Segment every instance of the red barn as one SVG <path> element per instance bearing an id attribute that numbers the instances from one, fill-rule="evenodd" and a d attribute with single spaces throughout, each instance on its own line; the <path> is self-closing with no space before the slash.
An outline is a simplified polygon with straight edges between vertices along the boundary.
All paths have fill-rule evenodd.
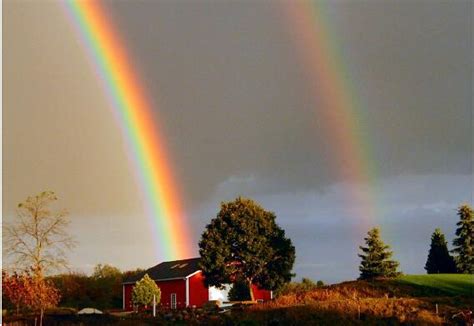
<path id="1" fill-rule="evenodd" d="M 137 281 L 147 274 L 156 282 L 161 291 L 161 298 L 160 305 L 167 308 L 175 309 L 195 306 L 200 307 L 209 300 L 216 300 L 227 301 L 227 294 L 229 287 L 224 290 L 220 290 L 213 287 L 207 288 L 203 281 L 203 276 L 199 266 L 200 257 L 190 259 L 180 260 L 165 262 L 161 263 L 135 276 L 125 280 L 123 283 L 123 309 L 128 311 L 133 310 L 132 299 L 132 289 Z M 272 292 L 254 286 L 253 291 L 256 300 L 268 300 L 272 299 Z"/>

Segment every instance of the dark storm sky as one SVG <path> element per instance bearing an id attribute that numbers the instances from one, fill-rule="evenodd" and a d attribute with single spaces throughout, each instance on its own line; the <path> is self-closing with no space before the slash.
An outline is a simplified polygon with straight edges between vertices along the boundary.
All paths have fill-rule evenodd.
<path id="1" fill-rule="evenodd" d="M 331 36 L 344 62 L 346 74 L 359 101 L 366 139 L 362 140 L 372 153 L 367 159 L 374 164 L 375 184 L 353 186 L 338 176 L 338 164 L 333 159 L 339 149 L 315 122 L 319 110 L 308 87 L 307 70 L 291 38 L 291 25 L 284 17 L 283 6 L 277 2 L 255 1 L 238 1 L 227 3 L 216 1 L 107 1 L 106 7 L 123 39 L 160 120 L 194 235 L 198 239 L 204 227 L 217 212 L 220 202 L 242 195 L 252 197 L 277 214 L 278 222 L 292 239 L 297 249 L 296 275 L 332 282 L 357 277 L 357 249 L 366 231 L 359 228 L 361 216 L 353 216 L 345 194 L 364 190 L 372 193 L 381 214 L 368 224 L 381 226 L 383 239 L 392 246 L 404 272 L 422 274 L 432 231 L 438 226 L 452 239 L 456 220 L 455 209 L 462 202 L 473 203 L 473 141 L 472 94 L 473 56 L 472 3 L 467 1 L 328 1 L 326 17 Z M 15 204 L 42 189 L 54 189 L 70 212 L 72 230 L 80 244 L 70 256 L 75 268 L 88 272 L 95 263 L 108 262 L 123 269 L 150 266 L 156 263 L 155 250 L 149 246 L 151 234 L 127 158 L 123 139 L 85 54 L 64 13 L 56 2 L 26 2 L 4 1 L 3 120 L 3 214 L 5 221 L 13 217 Z"/>

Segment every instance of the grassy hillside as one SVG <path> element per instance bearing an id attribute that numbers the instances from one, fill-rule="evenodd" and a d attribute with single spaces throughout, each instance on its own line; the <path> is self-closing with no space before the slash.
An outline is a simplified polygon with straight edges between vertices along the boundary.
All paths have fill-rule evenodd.
<path id="1" fill-rule="evenodd" d="M 235 313 L 227 317 L 234 322 L 239 321 L 246 325 L 300 325 L 304 324 L 315 325 L 398 325 L 402 324 L 419 325 L 443 325 L 457 323 L 451 317 L 462 310 L 472 309 L 474 305 L 473 287 L 474 289 L 474 275 L 436 274 L 438 275 L 408 275 L 393 279 L 384 279 L 373 281 L 350 281 L 306 291 L 291 291 L 283 294 L 270 302 L 245 309 L 242 314 Z M 436 315 L 436 305 L 439 311 Z"/>
<path id="2" fill-rule="evenodd" d="M 395 281 L 402 285 L 407 285 L 411 286 L 420 292 L 420 295 L 424 294 L 428 296 L 444 295 L 453 296 L 460 295 L 474 297 L 474 275 L 470 274 L 430 274 L 428 275 L 405 275 L 400 277 Z"/>

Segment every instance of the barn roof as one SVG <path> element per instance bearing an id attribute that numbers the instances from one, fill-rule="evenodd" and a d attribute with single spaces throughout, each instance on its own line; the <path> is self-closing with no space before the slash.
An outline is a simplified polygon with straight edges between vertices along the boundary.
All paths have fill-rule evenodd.
<path id="1" fill-rule="evenodd" d="M 192 259 L 177 260 L 173 261 L 163 262 L 155 266 L 150 268 L 143 272 L 129 277 L 125 279 L 123 283 L 134 283 L 141 279 L 145 274 L 148 274 L 150 278 L 156 281 L 162 280 L 177 279 L 183 279 L 192 274 L 200 270 L 199 264 L 200 258 L 190 258 Z"/>

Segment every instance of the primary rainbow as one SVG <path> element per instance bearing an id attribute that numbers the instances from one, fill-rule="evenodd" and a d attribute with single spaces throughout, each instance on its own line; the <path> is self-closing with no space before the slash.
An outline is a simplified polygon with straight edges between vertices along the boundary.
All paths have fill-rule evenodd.
<path id="1" fill-rule="evenodd" d="M 129 57 L 117 31 L 114 27 L 101 4 L 97 1 L 66 1 L 64 6 L 78 33 L 93 65 L 110 102 L 117 120 L 123 131 L 136 176 L 145 200 L 147 214 L 152 221 L 155 242 L 156 240 L 158 258 L 168 260 L 187 258 L 192 255 L 193 244 L 178 193 L 171 166 L 154 112 L 147 98 Z"/>
<path id="2" fill-rule="evenodd" d="M 379 214 L 376 202 L 375 166 L 370 151 L 368 132 L 364 125 L 364 117 L 365 113 L 355 94 L 355 85 L 351 84 L 347 67 L 337 49 L 336 36 L 331 34 L 323 1 L 288 1 L 283 3 L 284 14 L 288 21 L 287 25 L 304 65 L 311 94 L 316 94 L 315 103 L 319 104 L 316 112 L 317 116 L 326 132 L 328 142 L 334 149 L 332 153 L 339 169 L 336 173 L 341 181 L 351 184 L 347 198 L 353 216 L 358 217 L 361 223 L 361 228 L 367 228 L 368 224 L 372 224 Z"/>

